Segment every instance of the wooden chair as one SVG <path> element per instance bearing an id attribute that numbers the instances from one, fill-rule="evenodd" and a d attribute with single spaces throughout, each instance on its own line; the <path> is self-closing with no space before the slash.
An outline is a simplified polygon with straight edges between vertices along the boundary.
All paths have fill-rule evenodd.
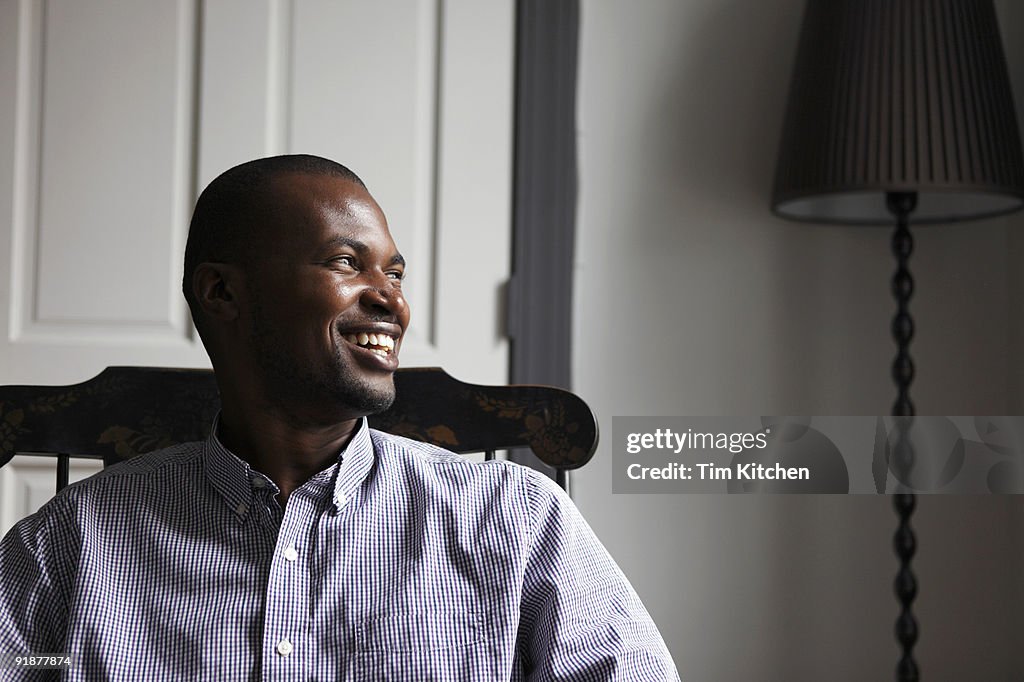
<path id="1" fill-rule="evenodd" d="M 69 386 L 0 386 L 0 467 L 17 454 L 49 454 L 57 457 L 57 492 L 67 485 L 70 457 L 103 460 L 104 466 L 176 443 L 205 439 L 220 404 L 213 371 L 204 370 L 111 366 L 89 381 Z M 396 399 L 389 411 L 369 418 L 373 428 L 431 443 L 459 453 L 484 452 L 489 460 L 497 450 L 528 446 L 542 461 L 556 469 L 559 484 L 565 487 L 565 471 L 585 465 L 596 449 L 598 434 L 596 419 L 584 400 L 565 390 L 543 386 L 486 386 L 461 383 L 438 368 L 407 368 L 395 373 Z"/>

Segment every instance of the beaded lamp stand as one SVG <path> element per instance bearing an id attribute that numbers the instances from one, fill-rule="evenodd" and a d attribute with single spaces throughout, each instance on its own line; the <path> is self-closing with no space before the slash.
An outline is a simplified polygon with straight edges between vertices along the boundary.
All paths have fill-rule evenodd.
<path id="1" fill-rule="evenodd" d="M 916 208 L 917 195 L 912 192 L 889 192 L 885 203 L 896 219 L 897 225 L 892 237 L 892 249 L 897 262 L 897 268 L 892 280 L 892 290 L 898 307 L 892 322 L 892 333 L 897 345 L 897 353 L 892 366 L 892 375 L 897 387 L 897 398 L 891 410 L 894 417 L 909 417 L 914 415 L 915 409 L 909 397 L 909 387 L 914 377 L 914 366 L 909 353 L 909 345 L 914 333 L 913 321 L 909 313 L 909 300 L 913 294 L 914 282 L 908 266 L 913 247 L 913 239 L 908 225 L 910 213 Z M 902 651 L 897 667 L 897 679 L 901 682 L 916 682 L 919 678 L 918 668 L 913 656 L 913 649 L 918 637 L 918 625 L 911 608 L 917 592 L 917 581 L 910 564 L 916 550 L 916 537 L 909 523 L 917 501 L 913 493 L 898 492 L 893 497 L 893 504 L 899 518 L 899 523 L 894 538 L 894 549 L 900 561 L 900 567 L 893 587 L 900 604 L 900 612 L 895 625 L 895 632 Z M 895 470 L 902 474 L 901 479 L 907 482 L 913 463 L 913 451 L 906 436 L 907 420 L 899 420 L 894 458 Z"/>

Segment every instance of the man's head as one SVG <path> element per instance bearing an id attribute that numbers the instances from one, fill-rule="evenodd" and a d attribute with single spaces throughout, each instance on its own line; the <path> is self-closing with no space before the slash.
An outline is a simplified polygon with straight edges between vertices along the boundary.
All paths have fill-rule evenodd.
<path id="1" fill-rule="evenodd" d="M 326 422 L 370 414 L 385 409 L 394 398 L 392 374 L 397 367 L 397 353 L 410 316 L 401 288 L 405 264 L 389 233 L 385 217 L 359 178 L 344 166 L 319 157 L 296 155 L 255 160 L 228 170 L 209 185 L 197 201 L 186 248 L 183 290 L 224 392 L 289 412 L 298 420 Z"/>

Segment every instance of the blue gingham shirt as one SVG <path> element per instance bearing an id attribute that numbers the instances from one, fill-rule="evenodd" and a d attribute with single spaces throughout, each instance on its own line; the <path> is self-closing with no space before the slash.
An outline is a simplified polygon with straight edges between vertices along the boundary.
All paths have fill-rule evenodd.
<path id="1" fill-rule="evenodd" d="M 282 511 L 275 499 L 277 485 L 223 447 L 216 436 L 141 456 L 73 485 L 21 522 L 0 542 L 0 654 L 69 652 L 78 659 L 64 680 L 672 680 L 679 679 L 662 638 L 630 585 L 566 495 L 545 476 L 507 462 L 474 463 L 446 450 L 368 429 L 365 419 L 338 461 L 294 491 Z M 50 679 L 54 671 L 0 668 L 0 679 Z"/>

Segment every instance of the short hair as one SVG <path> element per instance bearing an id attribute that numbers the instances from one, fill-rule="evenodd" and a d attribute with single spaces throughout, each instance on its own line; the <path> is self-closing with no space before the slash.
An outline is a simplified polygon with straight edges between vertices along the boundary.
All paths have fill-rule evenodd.
<path id="1" fill-rule="evenodd" d="M 365 189 L 365 184 L 353 171 L 337 162 L 313 155 L 298 154 L 261 158 L 238 165 L 226 171 L 213 180 L 199 196 L 192 217 L 185 249 L 182 290 L 189 307 L 193 320 L 202 337 L 202 313 L 191 287 L 196 267 L 203 262 L 226 262 L 233 258 L 243 258 L 250 252 L 252 227 L 262 221 L 264 212 L 259 209 L 272 180 L 287 175 L 299 174 L 340 177 L 350 181 Z"/>

